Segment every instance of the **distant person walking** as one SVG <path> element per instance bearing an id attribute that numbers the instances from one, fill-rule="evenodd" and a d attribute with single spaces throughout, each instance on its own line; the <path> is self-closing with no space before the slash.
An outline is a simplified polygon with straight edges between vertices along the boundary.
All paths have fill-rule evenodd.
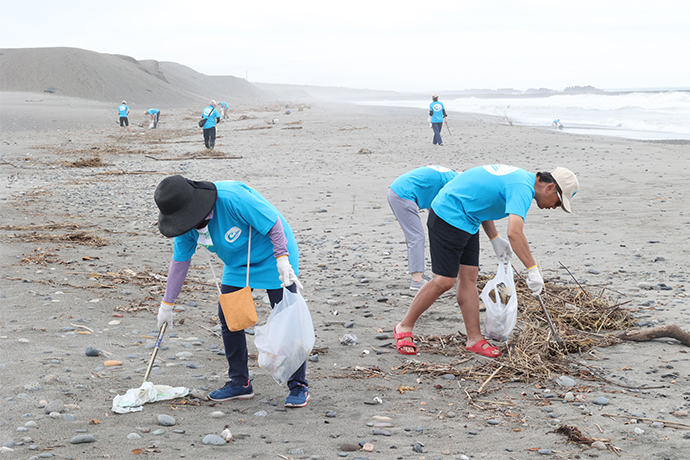
<path id="1" fill-rule="evenodd" d="M 424 274 L 425 268 L 425 233 L 418 209 L 429 209 L 433 200 L 444 186 L 458 175 L 456 171 L 440 166 L 431 165 L 415 169 L 400 176 L 390 185 L 387 198 L 390 206 L 404 233 L 408 252 L 408 265 L 411 276 L 410 290 L 418 290 L 430 279 Z"/>
<path id="2" fill-rule="evenodd" d="M 433 143 L 435 145 L 443 145 L 441 135 L 441 130 L 443 125 L 444 119 L 447 124 L 447 114 L 444 106 L 442 102 L 438 101 L 439 95 L 435 93 L 432 97 L 432 102 L 430 106 L 429 114 L 431 117 L 432 128 L 434 132 Z"/>
<path id="3" fill-rule="evenodd" d="M 229 109 L 229 105 L 225 102 L 220 102 L 220 110 L 221 118 L 225 119 L 229 118 L 227 113 Z"/>
<path id="4" fill-rule="evenodd" d="M 217 102 L 214 100 L 210 100 L 210 105 L 203 110 L 202 114 L 202 118 L 206 120 L 206 121 L 203 127 L 204 144 L 207 149 L 214 149 L 216 137 L 216 125 L 220 120 L 220 115 L 217 109 L 216 111 Z"/>
<path id="5" fill-rule="evenodd" d="M 145 112 L 145 116 L 147 113 L 150 117 L 151 124 L 150 125 L 150 129 L 154 129 L 157 128 L 158 120 L 159 122 L 160 113 L 161 113 L 159 109 L 153 108 L 151 108 L 146 111 Z"/>
<path id="6" fill-rule="evenodd" d="M 131 130 L 129 125 L 128 116 L 130 112 L 130 109 L 124 99 L 121 104 L 118 108 L 120 127 L 120 136 L 123 132 L 123 127 L 126 126 L 129 135 L 131 135 Z"/>

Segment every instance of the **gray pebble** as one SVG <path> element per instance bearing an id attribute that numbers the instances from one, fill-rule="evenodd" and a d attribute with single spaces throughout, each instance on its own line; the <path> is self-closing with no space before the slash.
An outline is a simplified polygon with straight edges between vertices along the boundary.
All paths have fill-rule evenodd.
<path id="1" fill-rule="evenodd" d="M 453 380 L 457 377 L 453 374 L 444 374 L 442 377 L 443 379 L 448 380 Z"/>
<path id="2" fill-rule="evenodd" d="M 44 411 L 45 414 L 52 414 L 50 413 L 55 412 L 59 413 L 62 412 L 64 408 L 64 404 L 63 401 L 59 400 L 55 400 L 51 401 L 45 406 Z"/>
<path id="3" fill-rule="evenodd" d="M 289 456 L 290 455 L 300 456 L 305 454 L 305 450 L 302 448 L 296 448 L 294 449 L 290 449 L 288 452 Z"/>
<path id="4" fill-rule="evenodd" d="M 652 428 L 661 429 L 665 427 L 665 424 L 662 422 L 653 422 L 651 425 Z"/>
<path id="5" fill-rule="evenodd" d="M 312 362 L 318 362 L 319 360 L 319 355 L 317 352 L 309 357 L 309 361 Z"/>
<path id="6" fill-rule="evenodd" d="M 375 335 L 375 339 L 381 340 L 385 340 L 390 338 L 390 335 L 386 333 L 380 333 Z"/>
<path id="7" fill-rule="evenodd" d="M 127 435 L 127 437 L 128 439 L 133 440 L 138 440 L 142 438 L 142 436 L 135 432 L 133 432 Z"/>
<path id="8" fill-rule="evenodd" d="M 70 441 L 70 443 L 74 444 L 89 443 L 95 442 L 95 438 L 92 435 L 88 434 L 83 434 L 85 435 L 80 435 L 73 437 Z"/>
<path id="9" fill-rule="evenodd" d="M 387 430 L 380 429 L 376 429 L 376 428 L 372 430 L 372 434 L 374 435 L 391 436 L 391 432 Z"/>
<path id="10" fill-rule="evenodd" d="M 601 396 L 594 401 L 594 404 L 599 405 L 605 405 L 609 404 L 609 400 L 605 397 Z"/>
<path id="11" fill-rule="evenodd" d="M 350 321 L 343 326 L 346 328 L 353 328 L 355 324 L 355 322 L 354 321 Z"/>
<path id="12" fill-rule="evenodd" d="M 176 424 L 176 420 L 174 417 L 164 414 L 160 414 L 157 419 L 159 424 L 163 426 L 173 426 Z"/>
<path id="13" fill-rule="evenodd" d="M 203 437 L 202 444 L 209 445 L 221 446 L 226 444 L 225 440 L 219 436 L 211 434 L 207 434 L 204 438 Z"/>
<path id="14" fill-rule="evenodd" d="M 499 425 L 501 421 L 493 419 L 489 419 L 488 421 L 487 419 L 487 424 L 492 425 Z"/>
<path id="15" fill-rule="evenodd" d="M 549 449 L 543 448 L 545 449 L 541 449 L 537 452 L 541 455 L 552 455 L 552 451 Z"/>
<path id="16" fill-rule="evenodd" d="M 85 355 L 88 356 L 93 357 L 97 357 L 100 355 L 100 351 L 97 349 L 91 346 L 88 346 L 85 351 Z"/>
<path id="17" fill-rule="evenodd" d="M 424 452 L 423 447 L 422 445 L 418 443 L 414 443 L 412 447 L 413 452 L 422 453 Z"/>

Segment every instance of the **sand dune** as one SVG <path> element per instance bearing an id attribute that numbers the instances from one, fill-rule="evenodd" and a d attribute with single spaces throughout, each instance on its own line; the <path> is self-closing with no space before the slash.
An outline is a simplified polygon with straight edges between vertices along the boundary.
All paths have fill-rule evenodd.
<path id="1" fill-rule="evenodd" d="M 272 99 L 271 95 L 257 88 L 243 79 L 230 76 L 207 76 L 190 68 L 176 63 L 147 60 L 140 61 L 128 56 L 101 53 L 75 48 L 58 47 L 44 48 L 0 49 L 0 91 L 39 93 L 53 87 L 57 95 L 100 101 L 118 102 L 124 99 L 131 103 L 165 107 L 188 107 L 206 103 L 210 98 L 232 102 L 253 102 Z"/>

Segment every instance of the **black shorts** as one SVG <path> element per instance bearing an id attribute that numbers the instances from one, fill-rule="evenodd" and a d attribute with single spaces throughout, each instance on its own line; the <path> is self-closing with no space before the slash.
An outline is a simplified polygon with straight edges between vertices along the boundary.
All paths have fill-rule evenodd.
<path id="1" fill-rule="evenodd" d="M 128 117 L 121 117 L 119 118 L 120 122 L 120 126 L 128 126 Z"/>
<path id="2" fill-rule="evenodd" d="M 458 276 L 460 265 L 479 267 L 479 232 L 470 234 L 449 224 L 439 217 L 430 208 L 427 223 L 429 234 L 430 250 L 433 273 L 445 277 L 454 278 Z"/>

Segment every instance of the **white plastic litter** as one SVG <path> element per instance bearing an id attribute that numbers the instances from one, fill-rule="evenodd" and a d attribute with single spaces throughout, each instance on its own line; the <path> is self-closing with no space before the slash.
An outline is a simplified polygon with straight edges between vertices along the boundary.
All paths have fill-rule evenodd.
<path id="1" fill-rule="evenodd" d="M 139 411 L 143 410 L 143 404 L 147 403 L 174 399 L 183 397 L 189 394 L 189 389 L 185 387 L 174 387 L 166 385 L 155 385 L 150 382 L 144 382 L 140 388 L 132 389 L 127 390 L 125 395 L 117 395 L 113 401 L 112 411 L 120 414 Z"/>

